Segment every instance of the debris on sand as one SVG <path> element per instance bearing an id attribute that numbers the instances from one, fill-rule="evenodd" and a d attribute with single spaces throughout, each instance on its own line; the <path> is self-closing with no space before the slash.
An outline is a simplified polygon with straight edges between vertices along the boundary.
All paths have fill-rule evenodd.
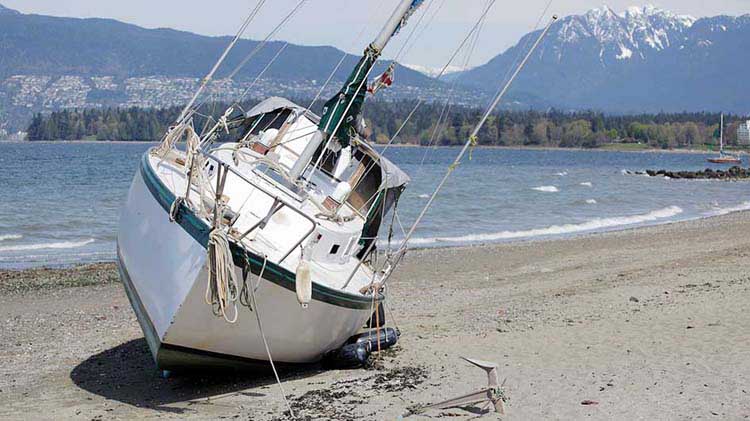
<path id="1" fill-rule="evenodd" d="M 399 367 L 384 373 L 380 373 L 374 376 L 374 389 L 389 392 L 398 392 L 409 389 L 415 389 L 427 379 L 427 370 L 423 367 Z"/>
<path id="2" fill-rule="evenodd" d="M 598 401 L 588 400 L 583 400 L 581 403 L 581 405 L 587 406 L 598 405 L 599 403 Z"/>
<path id="3" fill-rule="evenodd" d="M 290 396 L 289 400 L 298 419 L 325 419 L 348 420 L 370 415 L 364 414 L 355 414 L 356 409 L 366 403 L 374 390 L 384 393 L 391 393 L 396 395 L 406 390 L 413 390 L 426 381 L 428 374 L 427 368 L 421 366 L 411 367 L 383 368 L 375 374 L 362 378 L 357 378 L 338 381 L 323 389 L 311 390 L 297 397 Z M 279 420 L 286 419 L 289 415 L 287 411 Z M 369 414 L 373 417 L 377 414 Z"/>

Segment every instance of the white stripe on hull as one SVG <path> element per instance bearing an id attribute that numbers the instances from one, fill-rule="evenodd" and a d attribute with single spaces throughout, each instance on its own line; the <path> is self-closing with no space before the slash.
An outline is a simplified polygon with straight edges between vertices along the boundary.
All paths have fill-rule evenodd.
<path id="1" fill-rule="evenodd" d="M 118 233 L 118 244 L 121 262 L 127 270 L 137 294 L 141 301 L 160 340 L 164 337 L 173 320 L 176 313 L 190 291 L 206 261 L 206 250 L 178 225 L 170 222 L 167 214 L 151 193 L 145 184 L 140 171 L 138 171 L 131 186 L 126 203 L 120 218 L 120 229 Z"/>
<path id="2" fill-rule="evenodd" d="M 263 279 L 255 293 L 263 327 L 274 361 L 290 363 L 302 363 L 318 361 L 324 352 L 338 347 L 364 325 L 371 313 L 369 309 L 359 310 L 335 306 L 324 302 L 314 301 L 305 310 L 298 304 L 295 292 Z M 235 355 L 256 360 L 268 360 L 258 327 L 256 315 L 246 307 L 239 306 L 239 316 L 236 323 L 230 325 L 223 318 L 214 316 L 210 306 L 205 303 L 206 273 L 204 269 L 176 316 L 164 339 L 166 343 L 224 354 Z M 248 286 L 257 284 L 257 276 L 250 274 L 248 281 Z M 240 275 L 241 269 L 235 268 Z"/>

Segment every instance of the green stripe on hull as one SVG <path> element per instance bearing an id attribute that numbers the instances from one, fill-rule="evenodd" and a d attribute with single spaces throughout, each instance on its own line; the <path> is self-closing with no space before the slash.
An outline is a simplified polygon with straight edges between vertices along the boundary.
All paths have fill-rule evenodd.
<path id="1" fill-rule="evenodd" d="M 315 283 L 313 283 L 312 300 L 323 302 L 340 307 L 362 310 L 369 310 L 372 305 L 372 298 L 364 296 L 351 294 Z M 165 186 L 154 172 L 149 161 L 149 151 L 143 155 L 140 170 L 145 184 L 155 199 L 166 212 L 163 218 L 168 218 L 168 214 L 176 196 Z M 206 249 L 211 228 L 188 208 L 185 204 L 181 204 L 177 223 L 202 246 Z M 292 291 L 296 291 L 295 280 L 295 274 L 273 262 L 267 262 L 264 273 L 264 279 Z M 264 258 L 248 251 L 247 257 L 250 263 L 250 271 L 257 276 L 263 268 Z M 230 242 L 234 261 L 237 266 L 242 267 L 245 262 L 245 251 L 233 242 Z M 379 299 L 383 299 L 382 295 Z"/>

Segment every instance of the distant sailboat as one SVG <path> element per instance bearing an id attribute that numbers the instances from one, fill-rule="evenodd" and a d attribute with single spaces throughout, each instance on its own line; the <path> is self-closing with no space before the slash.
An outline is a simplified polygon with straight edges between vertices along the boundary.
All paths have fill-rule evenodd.
<path id="1" fill-rule="evenodd" d="M 735 155 L 724 152 L 723 145 L 723 140 L 724 124 L 723 113 L 721 114 L 720 131 L 720 147 L 719 156 L 714 158 L 709 158 L 708 162 L 719 164 L 741 164 L 741 158 Z"/>

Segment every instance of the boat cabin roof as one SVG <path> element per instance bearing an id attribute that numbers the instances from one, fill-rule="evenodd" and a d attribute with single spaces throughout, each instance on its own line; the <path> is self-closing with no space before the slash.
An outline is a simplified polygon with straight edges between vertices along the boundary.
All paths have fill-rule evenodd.
<path id="1" fill-rule="evenodd" d="M 295 119 L 303 116 L 312 122 L 316 124 L 320 121 L 320 117 L 303 107 L 285 98 L 279 97 L 270 97 L 255 106 L 244 114 L 244 122 L 253 121 L 252 126 L 280 128 L 293 114 Z M 353 144 L 361 153 L 366 155 L 379 164 L 384 189 L 393 189 L 405 187 L 410 181 L 410 177 L 391 161 L 381 155 L 363 139 L 358 137 Z M 255 124 L 258 118 L 261 118 L 260 124 Z"/>

